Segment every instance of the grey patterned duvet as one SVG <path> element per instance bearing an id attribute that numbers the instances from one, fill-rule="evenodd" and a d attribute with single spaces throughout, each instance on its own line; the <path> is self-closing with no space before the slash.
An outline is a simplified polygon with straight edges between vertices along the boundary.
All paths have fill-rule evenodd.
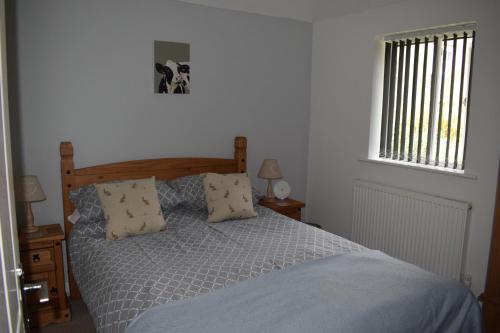
<path id="1" fill-rule="evenodd" d="M 73 272 L 83 298 L 91 314 L 98 332 L 122 332 L 133 319 L 151 307 L 206 293 L 292 265 L 337 254 L 365 251 L 364 247 L 340 237 L 290 219 L 258 205 L 256 218 L 210 224 L 206 223 L 206 212 L 179 208 L 167 216 L 167 230 L 161 232 L 113 241 L 105 240 L 104 222 L 78 223 L 74 226 L 69 242 L 70 256 Z"/>

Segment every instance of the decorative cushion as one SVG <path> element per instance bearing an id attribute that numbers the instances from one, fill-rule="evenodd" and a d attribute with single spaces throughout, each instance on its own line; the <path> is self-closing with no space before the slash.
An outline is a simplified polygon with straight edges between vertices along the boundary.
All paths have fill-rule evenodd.
<path id="1" fill-rule="evenodd" d="M 253 187 L 252 188 L 252 199 L 254 207 L 256 207 L 260 199 L 264 197 L 265 195 L 257 189 Z"/>
<path id="2" fill-rule="evenodd" d="M 167 181 L 161 180 L 156 180 L 156 187 L 161 208 L 165 215 L 170 212 L 179 205 L 183 203 L 183 199 L 180 193 L 173 188 Z"/>
<path id="3" fill-rule="evenodd" d="M 169 182 L 169 185 L 178 192 L 182 205 L 194 210 L 198 210 L 207 209 L 207 205 L 203 183 L 202 174 L 181 177 L 174 179 Z M 254 207 L 257 205 L 260 198 L 264 197 L 264 195 L 256 189 L 252 187 L 252 199 Z M 159 194 L 163 210 L 164 204 L 160 195 Z"/>
<path id="4" fill-rule="evenodd" d="M 73 232 L 77 232 L 79 237 L 83 236 L 84 237 L 101 239 L 106 238 L 106 223 L 104 219 L 100 221 L 92 222 L 85 222 L 79 221 L 77 225 L 73 228 Z"/>
<path id="5" fill-rule="evenodd" d="M 105 218 L 95 184 L 90 184 L 75 189 L 69 192 L 69 197 L 79 214 L 78 221 L 89 222 L 103 221 Z M 163 180 L 156 180 L 156 188 L 158 193 L 158 197 L 163 212 L 166 214 L 183 202 L 183 198 L 180 193 L 170 186 L 168 182 Z"/>
<path id="6" fill-rule="evenodd" d="M 177 178 L 173 180 L 168 183 L 176 190 L 177 190 L 182 197 L 183 201 L 183 205 L 189 208 L 196 210 L 206 209 L 207 207 L 205 197 L 205 193 L 202 179 L 201 175 L 191 175 L 193 176 L 188 176 Z"/>
<path id="7" fill-rule="evenodd" d="M 79 221 L 90 222 L 94 222 L 101 221 L 105 219 L 100 200 L 98 195 L 97 190 L 94 184 L 90 184 L 75 189 L 69 192 L 69 197 L 70 199 L 80 214 Z"/>
<path id="8" fill-rule="evenodd" d="M 247 174 L 225 174 L 207 173 L 203 178 L 202 176 L 208 211 L 208 222 L 217 222 L 230 219 L 237 219 L 248 218 L 257 216 L 252 201 L 252 190 L 250 180 Z"/>
<path id="9" fill-rule="evenodd" d="M 124 181 L 115 183 L 97 184 L 96 187 L 107 222 L 106 227 L 106 239 L 115 240 L 130 236 L 160 231 L 166 229 L 166 223 L 163 217 L 156 190 L 154 177 L 148 179 Z"/>

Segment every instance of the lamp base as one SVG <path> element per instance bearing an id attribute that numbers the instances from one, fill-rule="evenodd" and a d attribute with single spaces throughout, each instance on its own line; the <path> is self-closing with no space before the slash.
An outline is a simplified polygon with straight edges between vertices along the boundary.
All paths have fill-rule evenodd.
<path id="1" fill-rule="evenodd" d="M 264 198 L 260 199 L 264 202 L 274 202 L 277 200 L 275 196 L 274 197 L 274 193 L 272 185 L 272 179 L 268 179 L 267 194 Z"/>
<path id="2" fill-rule="evenodd" d="M 32 225 L 28 225 L 24 227 L 21 230 L 22 233 L 31 233 L 38 232 L 39 230 L 39 228 L 35 226 Z"/>
<path id="3" fill-rule="evenodd" d="M 38 227 L 34 226 L 34 221 L 33 214 L 31 209 L 31 205 L 30 201 L 25 203 L 26 213 L 26 225 L 20 230 L 24 233 L 33 233 L 38 231 L 39 229 Z"/>
<path id="4" fill-rule="evenodd" d="M 277 199 L 277 198 L 273 196 L 274 197 L 266 197 L 268 196 L 261 198 L 260 201 L 268 203 L 275 202 L 279 201 L 279 199 Z"/>

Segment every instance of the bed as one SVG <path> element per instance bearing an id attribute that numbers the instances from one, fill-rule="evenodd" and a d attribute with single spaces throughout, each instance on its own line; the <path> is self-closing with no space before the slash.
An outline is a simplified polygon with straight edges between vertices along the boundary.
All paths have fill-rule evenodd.
<path id="1" fill-rule="evenodd" d="M 98 332 L 274 332 L 482 332 L 479 306 L 469 291 L 458 283 L 435 275 L 327 232 L 290 219 L 261 206 L 257 206 L 258 217 L 210 224 L 206 222 L 207 212 L 180 207 L 166 216 L 168 230 L 109 242 L 104 237 L 105 222 L 72 224 L 65 219 L 65 228 L 70 264 L 68 268 L 71 298 L 84 298 Z M 61 144 L 61 169 L 64 213 L 67 217 L 75 210 L 69 196 L 70 189 L 89 184 L 154 176 L 166 180 L 205 172 L 232 173 L 246 172 L 246 138 L 236 137 L 233 158 L 173 158 L 124 162 L 78 169 L 74 168 L 72 144 L 67 142 Z"/>

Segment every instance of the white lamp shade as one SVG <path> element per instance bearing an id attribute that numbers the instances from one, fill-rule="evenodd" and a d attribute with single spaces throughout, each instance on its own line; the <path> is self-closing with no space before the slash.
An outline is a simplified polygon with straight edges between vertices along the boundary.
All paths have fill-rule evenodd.
<path id="1" fill-rule="evenodd" d="M 258 177 L 264 179 L 280 179 L 282 178 L 282 174 L 277 160 L 275 159 L 264 159 L 263 162 L 258 174 Z"/>
<path id="2" fill-rule="evenodd" d="M 42 201 L 46 199 L 45 194 L 36 176 L 32 175 L 21 176 L 20 182 L 17 189 L 16 197 L 18 201 L 29 202 L 33 202 Z"/>

